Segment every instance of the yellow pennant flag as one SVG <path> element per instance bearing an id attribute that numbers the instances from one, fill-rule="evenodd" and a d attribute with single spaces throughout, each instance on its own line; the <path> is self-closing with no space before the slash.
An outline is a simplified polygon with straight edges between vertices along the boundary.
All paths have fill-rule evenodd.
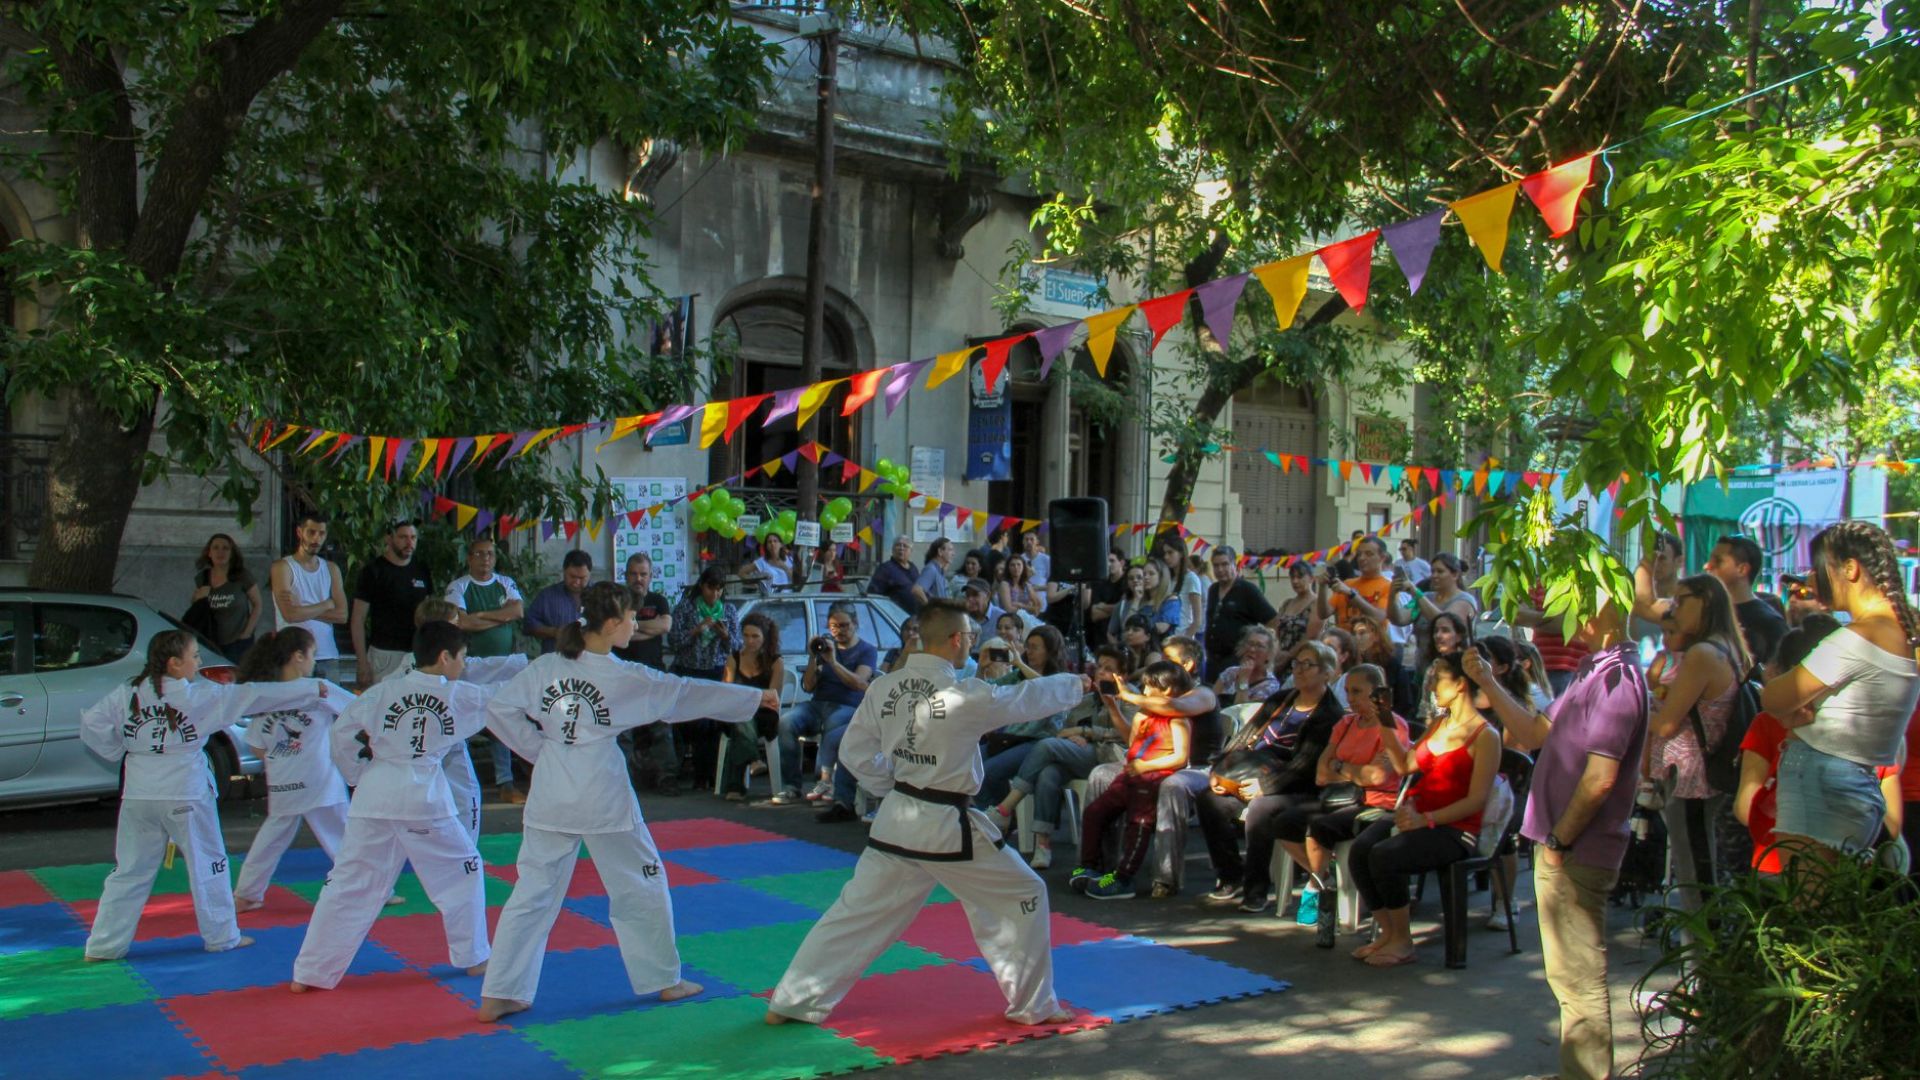
<path id="1" fill-rule="evenodd" d="M 283 443 L 302 429 L 297 425 L 289 424 L 287 428 L 276 437 L 264 448 L 263 452 L 271 450 Z"/>
<path id="2" fill-rule="evenodd" d="M 330 431 L 321 430 L 316 438 L 307 443 L 300 452 L 304 454 L 329 445 L 338 433 Z"/>
<path id="3" fill-rule="evenodd" d="M 977 351 L 977 347 L 970 347 L 939 355 L 935 360 L 929 371 L 926 388 L 932 390 L 948 379 L 963 370 L 970 357 Z"/>
<path id="4" fill-rule="evenodd" d="M 848 380 L 843 378 L 816 383 L 808 387 L 801 395 L 797 411 L 796 427 L 803 428 L 822 406 L 835 387 Z"/>
<path id="5" fill-rule="evenodd" d="M 1091 316 L 1084 320 L 1088 334 L 1086 345 L 1093 359 L 1098 374 L 1103 378 L 1110 360 L 1119 326 L 1134 312 L 1136 305 L 1128 305 Z"/>
<path id="6" fill-rule="evenodd" d="M 371 482 L 374 473 L 382 461 L 387 438 L 382 436 L 368 436 L 369 450 L 367 467 L 364 479 Z"/>
<path id="7" fill-rule="evenodd" d="M 419 478 L 435 457 L 441 440 L 437 438 L 427 438 L 422 441 L 422 450 L 420 460 L 411 476 L 412 480 Z"/>
<path id="8" fill-rule="evenodd" d="M 524 456 L 530 451 L 560 431 L 560 426 L 542 429 L 530 440 L 524 444 L 516 456 Z"/>
<path id="9" fill-rule="evenodd" d="M 634 433 L 648 417 L 645 416 L 617 417 L 608 437 L 595 447 L 596 453 L 613 442 L 618 441 Z"/>
<path id="10" fill-rule="evenodd" d="M 776 457 L 764 463 L 761 467 L 765 474 L 770 479 L 776 476 L 782 466 L 781 458 Z"/>
<path id="11" fill-rule="evenodd" d="M 581 522 L 591 541 L 597 541 L 601 530 L 604 525 L 604 519 Z M 725 411 L 724 404 L 723 402 L 721 411 L 723 418 Z"/>
<path id="12" fill-rule="evenodd" d="M 860 471 L 857 491 L 863 493 L 870 489 L 879 478 L 879 474 L 863 467 Z"/>
<path id="13" fill-rule="evenodd" d="M 1519 187 L 1517 181 L 1454 202 L 1449 205 L 1494 272 L 1499 273 L 1508 236 L 1511 213 Z"/>
<path id="14" fill-rule="evenodd" d="M 478 508 L 470 505 L 462 504 L 456 504 L 455 510 L 456 530 L 465 530 L 477 515 Z"/>
<path id="15" fill-rule="evenodd" d="M 1252 271 L 1266 290 L 1272 300 L 1278 328 L 1284 331 L 1290 327 L 1296 316 L 1307 289 L 1309 266 L 1312 254 L 1307 254 L 1256 267 Z"/>
<path id="16" fill-rule="evenodd" d="M 713 401 L 704 406 L 700 430 L 699 443 L 700 449 L 708 449 L 720 438 L 725 429 L 728 411 L 728 403 L 724 401 Z"/>

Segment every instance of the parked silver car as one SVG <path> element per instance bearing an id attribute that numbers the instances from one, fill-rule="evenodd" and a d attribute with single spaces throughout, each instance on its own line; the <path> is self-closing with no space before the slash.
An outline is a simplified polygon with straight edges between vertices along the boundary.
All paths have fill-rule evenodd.
<path id="1" fill-rule="evenodd" d="M 116 795 L 120 784 L 120 769 L 89 751 L 78 737 L 81 712 L 142 671 L 150 638 L 167 629 L 184 629 L 178 622 L 133 597 L 0 588 L 0 805 L 11 806 L 79 801 Z M 214 732 L 205 747 L 223 798 L 244 797 L 263 766 L 242 740 L 243 728 L 238 725 Z M 201 638 L 202 678 L 231 682 L 236 668 Z"/>
<path id="2" fill-rule="evenodd" d="M 828 610 L 836 603 L 847 603 L 858 615 L 858 638 L 876 646 L 879 661 L 901 644 L 900 628 L 909 616 L 896 603 L 884 597 L 850 593 L 828 593 L 814 589 L 739 599 L 741 617 L 756 612 L 770 618 L 778 630 L 782 658 L 787 677 L 782 696 L 783 705 L 791 705 L 811 697 L 798 685 L 807 660 L 807 643 L 812 637 L 827 633 Z"/>

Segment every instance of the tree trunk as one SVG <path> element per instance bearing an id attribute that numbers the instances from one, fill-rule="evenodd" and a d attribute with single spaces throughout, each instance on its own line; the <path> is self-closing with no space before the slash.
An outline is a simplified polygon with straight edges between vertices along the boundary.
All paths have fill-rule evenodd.
<path id="1" fill-rule="evenodd" d="M 75 390 L 68 398 L 65 430 L 50 452 L 47 473 L 47 509 L 27 578 L 31 588 L 105 593 L 113 588 L 121 537 L 133 502 L 141 486 L 142 464 L 154 423 L 151 410 L 132 429 L 126 429 L 89 394 Z"/>
<path id="2" fill-rule="evenodd" d="M 1178 454 L 1166 481 L 1160 515 L 1161 522 L 1183 523 L 1206 455 L 1196 448 Z M 1196 421 L 1211 425 L 1232 398 L 1252 385 L 1259 370 L 1249 366 L 1232 384 L 1209 382 L 1194 407 Z M 1349 309 L 1343 297 L 1335 294 L 1319 307 L 1298 329 L 1305 330 L 1324 325 Z M 1224 357 L 1225 348 L 1203 329 L 1200 335 L 1204 348 Z M 1196 310 L 1192 317 L 1198 321 Z"/>

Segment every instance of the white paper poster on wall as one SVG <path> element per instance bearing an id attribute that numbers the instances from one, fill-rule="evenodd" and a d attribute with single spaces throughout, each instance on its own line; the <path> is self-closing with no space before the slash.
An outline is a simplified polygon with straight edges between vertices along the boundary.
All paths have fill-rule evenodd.
<path id="1" fill-rule="evenodd" d="M 941 447 L 914 446 L 910 448 L 909 468 L 910 472 L 909 483 L 914 491 L 937 500 L 945 501 L 946 496 L 945 449 Z M 926 505 L 926 500 L 917 496 L 911 500 L 911 505 L 917 508 Z"/>
<path id="2" fill-rule="evenodd" d="M 637 527 L 629 527 L 623 516 L 613 534 L 614 560 L 611 570 L 612 580 L 622 580 L 626 561 L 632 554 L 644 552 L 651 558 L 654 567 L 653 588 L 669 598 L 677 597 L 690 581 L 687 541 L 687 503 L 680 502 L 656 515 L 643 519 Z M 682 497 L 688 491 L 685 477 L 611 478 L 621 498 L 621 514 Z"/>

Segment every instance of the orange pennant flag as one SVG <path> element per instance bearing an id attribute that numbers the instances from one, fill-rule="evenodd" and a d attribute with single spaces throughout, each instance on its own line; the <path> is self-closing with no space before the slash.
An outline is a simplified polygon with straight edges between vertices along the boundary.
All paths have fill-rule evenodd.
<path id="1" fill-rule="evenodd" d="M 1553 237 L 1559 237 L 1570 231 L 1574 224 L 1580 196 L 1590 182 L 1596 155 L 1591 153 L 1527 177 L 1520 181 L 1520 186 L 1542 215 Z"/>
<path id="2" fill-rule="evenodd" d="M 1306 293 L 1311 253 L 1256 267 L 1252 271 L 1270 296 L 1279 330 L 1286 330 L 1291 326 Z"/>
<path id="3" fill-rule="evenodd" d="M 930 369 L 926 386 L 928 390 L 934 389 L 964 369 L 967 362 L 978 347 L 969 347 L 942 354 L 936 357 Z"/>
<path id="4" fill-rule="evenodd" d="M 848 380 L 843 378 L 816 383 L 810 386 L 802 393 L 797 411 L 796 427 L 804 428 L 822 406 L 835 387 Z"/>
<path id="5" fill-rule="evenodd" d="M 1519 186 L 1518 181 L 1506 184 L 1449 204 L 1492 269 L 1499 274 L 1508 236 L 1511 212 Z"/>
<path id="6" fill-rule="evenodd" d="M 894 373 L 894 366 L 887 366 L 862 372 L 852 377 L 850 391 L 841 409 L 841 416 L 849 416 L 870 402 L 876 394 L 881 380 Z"/>
<path id="7" fill-rule="evenodd" d="M 1088 333 L 1086 345 L 1093 359 L 1098 374 L 1104 378 L 1110 360 L 1119 326 L 1133 313 L 1136 305 L 1128 305 L 1091 316 L 1084 320 Z"/>

